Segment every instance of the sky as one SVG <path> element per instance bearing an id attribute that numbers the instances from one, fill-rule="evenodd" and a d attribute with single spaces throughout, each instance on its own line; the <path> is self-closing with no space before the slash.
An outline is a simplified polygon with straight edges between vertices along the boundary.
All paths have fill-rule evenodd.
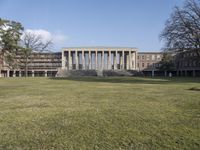
<path id="1" fill-rule="evenodd" d="M 55 51 L 60 51 L 62 47 L 96 46 L 104 46 L 135 47 L 139 49 L 139 51 L 160 51 L 164 44 L 159 38 L 159 35 L 163 29 L 166 21 L 169 17 L 175 6 L 182 6 L 185 0 L 0 0 L 0 18 L 18 21 L 22 23 L 26 31 L 29 31 L 40 34 L 47 39 L 51 38 L 54 44 L 52 48 Z"/>

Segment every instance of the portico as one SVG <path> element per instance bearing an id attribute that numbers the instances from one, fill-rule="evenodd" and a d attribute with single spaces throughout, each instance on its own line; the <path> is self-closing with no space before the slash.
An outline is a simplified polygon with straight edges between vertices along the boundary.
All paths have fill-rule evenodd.
<path id="1" fill-rule="evenodd" d="M 137 58 L 137 50 L 136 48 L 124 47 L 70 47 L 68 48 L 63 48 L 62 51 L 62 69 L 75 70 L 119 70 L 117 69 L 126 70 L 136 70 Z"/>

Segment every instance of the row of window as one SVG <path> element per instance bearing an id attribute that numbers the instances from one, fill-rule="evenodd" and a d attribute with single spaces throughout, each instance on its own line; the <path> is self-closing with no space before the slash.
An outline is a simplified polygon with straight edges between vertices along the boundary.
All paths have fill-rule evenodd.
<path id="1" fill-rule="evenodd" d="M 137 64 L 139 69 L 141 66 L 143 68 L 148 67 L 146 68 L 150 67 L 153 68 L 158 67 L 162 64 L 156 63 L 146 63 L 142 62 L 144 63 L 139 63 Z"/>
<path id="2" fill-rule="evenodd" d="M 190 57 L 197 56 L 197 54 L 193 52 L 194 53 L 190 52 L 192 53 L 187 53 L 183 54 L 183 57 Z"/>
<path id="3" fill-rule="evenodd" d="M 148 55 L 144 54 L 146 55 L 138 55 L 138 60 L 142 59 L 143 60 L 156 60 L 160 61 L 161 59 L 161 55 Z"/>
<path id="4" fill-rule="evenodd" d="M 61 63 L 30 63 L 32 64 L 28 64 L 28 66 L 56 66 L 60 67 L 61 65 Z"/>
<path id="5" fill-rule="evenodd" d="M 199 67 L 200 66 L 200 62 L 195 61 L 191 62 L 193 61 L 188 62 L 186 61 L 187 62 L 183 62 L 179 65 L 182 67 Z"/>

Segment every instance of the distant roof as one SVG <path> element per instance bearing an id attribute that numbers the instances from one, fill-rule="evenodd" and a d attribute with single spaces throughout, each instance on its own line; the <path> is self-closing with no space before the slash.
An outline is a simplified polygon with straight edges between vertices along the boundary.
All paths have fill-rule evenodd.
<path id="1" fill-rule="evenodd" d="M 138 54 L 162 54 L 164 52 L 154 52 L 150 51 L 152 52 L 138 52 Z"/>
<path id="2" fill-rule="evenodd" d="M 64 47 L 61 49 L 76 49 L 74 48 L 81 49 L 88 49 L 86 48 L 90 49 L 95 48 L 100 49 L 101 47 L 101 49 L 105 48 L 106 49 L 110 48 L 115 49 L 115 48 L 118 49 L 138 49 L 135 47 L 128 47 L 114 46 L 85 46 L 83 47 Z"/>

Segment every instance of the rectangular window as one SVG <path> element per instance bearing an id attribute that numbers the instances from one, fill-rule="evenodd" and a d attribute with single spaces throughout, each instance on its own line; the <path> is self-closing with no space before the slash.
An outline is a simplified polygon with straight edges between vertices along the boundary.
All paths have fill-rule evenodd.
<path id="1" fill-rule="evenodd" d="M 149 55 L 146 55 L 146 60 L 149 60 L 150 59 Z"/>
<path id="2" fill-rule="evenodd" d="M 142 67 L 144 67 L 144 63 L 142 63 Z"/>
<path id="3" fill-rule="evenodd" d="M 152 60 L 155 60 L 155 55 L 152 55 Z"/>
<path id="4" fill-rule="evenodd" d="M 146 58 L 144 57 L 146 56 L 142 55 L 142 59 Z"/>
<path id="5" fill-rule="evenodd" d="M 160 60 L 160 55 L 157 55 L 157 60 Z"/>

